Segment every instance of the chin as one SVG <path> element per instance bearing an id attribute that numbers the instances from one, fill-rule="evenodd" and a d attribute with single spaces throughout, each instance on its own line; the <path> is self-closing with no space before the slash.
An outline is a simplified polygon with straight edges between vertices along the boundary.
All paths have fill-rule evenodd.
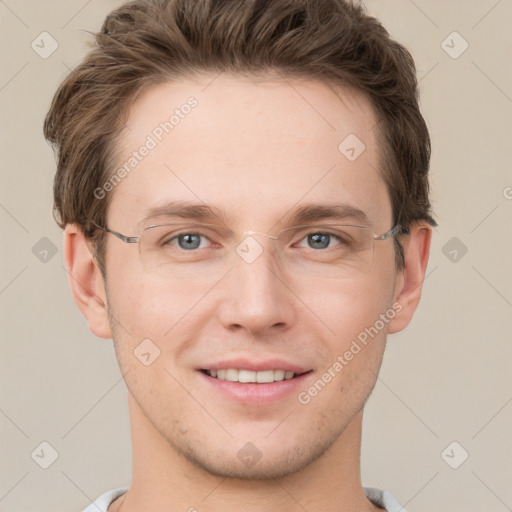
<path id="1" fill-rule="evenodd" d="M 329 440 L 321 440 L 317 439 L 315 445 L 302 439 L 302 442 L 296 441 L 293 447 L 285 448 L 281 445 L 275 446 L 269 443 L 265 446 L 260 443 L 261 450 L 256 443 L 249 442 L 239 448 L 237 442 L 232 443 L 238 447 L 233 449 L 229 446 L 206 450 L 188 445 L 179 447 L 180 454 L 194 465 L 210 474 L 224 478 L 247 480 L 266 480 L 282 478 L 298 473 L 322 456 L 336 440 L 336 436 Z"/>

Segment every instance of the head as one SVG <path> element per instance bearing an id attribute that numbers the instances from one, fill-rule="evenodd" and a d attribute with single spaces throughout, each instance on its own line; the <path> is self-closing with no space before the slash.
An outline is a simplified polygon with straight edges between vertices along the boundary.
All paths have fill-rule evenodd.
<path id="1" fill-rule="evenodd" d="M 140 0 L 128 3 L 110 14 L 95 39 L 94 48 L 59 87 L 45 121 L 45 136 L 57 148 L 58 166 L 54 187 L 56 220 L 66 233 L 66 259 L 76 300 L 96 336 L 113 339 L 118 360 L 137 410 L 172 449 L 213 474 L 267 479 L 297 471 L 326 453 L 361 410 L 374 385 L 388 334 L 401 330 L 409 323 L 420 297 L 433 225 L 428 182 L 430 143 L 427 127 L 421 114 L 413 59 L 362 6 L 340 0 L 233 1 L 183 0 Z M 233 250 L 247 231 L 270 234 L 294 225 L 291 218 L 304 206 L 312 206 L 308 223 L 321 221 L 318 207 L 348 205 L 365 213 L 368 229 L 377 236 L 400 224 L 405 230 L 390 239 L 375 241 L 371 266 L 366 272 L 341 280 L 291 271 L 278 256 L 271 237 L 253 235 L 262 253 L 249 264 Z M 198 210 L 208 210 L 207 222 L 228 228 L 234 239 L 210 237 L 229 263 L 202 274 L 190 266 L 167 276 L 147 270 L 136 244 L 125 244 L 99 226 L 136 238 L 147 223 L 176 222 L 161 213 L 148 219 L 149 210 L 170 203 L 200 205 L 181 212 L 180 222 L 198 222 Z M 229 397 L 211 386 L 205 371 L 231 358 L 261 362 L 279 358 L 308 373 L 295 383 L 296 391 L 264 406 Z M 250 441 L 263 455 L 257 465 L 244 465 L 238 453 Z M 148 366 L 137 356 L 141 347 L 152 354 Z M 276 429 L 286 412 L 293 419 Z M 339 355 L 353 353 L 342 365 Z"/>

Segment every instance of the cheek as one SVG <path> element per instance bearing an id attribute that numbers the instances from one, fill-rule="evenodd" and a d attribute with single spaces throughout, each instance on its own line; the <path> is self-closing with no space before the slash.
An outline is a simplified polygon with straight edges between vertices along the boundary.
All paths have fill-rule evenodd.
<path id="1" fill-rule="evenodd" d="M 184 279 L 169 279 L 156 274 L 149 274 L 128 265 L 121 270 L 113 269 L 108 280 L 109 306 L 114 319 L 128 332 L 135 338 L 149 338 L 162 339 L 179 323 L 188 318 L 194 307 L 205 296 L 205 287 L 200 283 Z"/>
<path id="2" fill-rule="evenodd" d="M 362 407 L 372 390 L 378 375 L 385 346 L 387 324 L 382 315 L 389 321 L 394 313 L 389 303 L 390 289 L 370 277 L 351 282 L 347 281 L 326 287 L 322 290 L 309 295 L 307 302 L 322 320 L 323 344 L 324 355 L 321 368 L 317 371 L 316 379 L 308 389 L 303 389 L 298 397 L 299 403 L 308 405 L 312 414 L 320 414 L 327 408 L 340 424 L 346 421 Z"/>
<path id="3" fill-rule="evenodd" d="M 358 388 L 363 392 L 373 386 L 381 362 L 384 349 L 388 323 L 395 316 L 395 311 L 392 307 L 392 284 L 384 277 L 378 279 L 369 274 L 360 279 L 339 281 L 309 294 L 304 300 L 316 316 L 311 315 L 311 321 L 317 322 L 317 317 L 321 320 L 321 330 L 324 334 L 324 352 L 325 356 L 320 378 L 324 372 L 330 372 L 325 379 L 337 383 L 331 386 L 331 391 Z"/>
<path id="4" fill-rule="evenodd" d="M 201 328 L 214 312 L 211 308 L 205 313 L 205 287 L 200 285 L 192 285 L 183 280 L 175 281 L 165 280 L 157 276 L 145 274 L 137 279 L 135 273 L 131 275 L 123 272 L 123 278 L 116 276 L 117 280 L 112 279 L 112 286 L 109 292 L 109 305 L 111 313 L 111 324 L 116 355 L 122 374 L 129 372 L 126 379 L 128 387 L 133 395 L 145 400 L 148 394 L 154 393 L 155 400 L 163 393 L 179 394 L 180 388 L 169 375 L 187 365 L 187 355 L 194 346 L 195 340 L 201 339 Z"/>
<path id="5" fill-rule="evenodd" d="M 391 279 L 383 275 L 376 275 L 368 274 L 357 279 L 346 279 L 328 282 L 318 287 L 305 287 L 297 291 L 297 295 L 301 297 L 311 312 L 311 321 L 319 320 L 325 329 L 326 334 L 332 345 L 332 349 L 341 349 L 367 327 L 372 326 L 379 319 L 379 315 L 386 312 L 391 305 L 393 288 Z"/>

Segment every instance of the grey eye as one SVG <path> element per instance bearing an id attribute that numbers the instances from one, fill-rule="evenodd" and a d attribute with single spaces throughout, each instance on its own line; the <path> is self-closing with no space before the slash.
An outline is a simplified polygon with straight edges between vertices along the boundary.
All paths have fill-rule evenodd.
<path id="1" fill-rule="evenodd" d="M 178 243 L 180 248 L 187 250 L 196 249 L 200 247 L 201 243 L 201 235 L 197 234 L 187 233 L 189 234 L 182 234 L 177 236 Z"/>
<path id="2" fill-rule="evenodd" d="M 314 233 L 307 236 L 309 246 L 314 249 L 323 249 L 329 246 L 330 242 L 331 235 L 323 233 Z"/>

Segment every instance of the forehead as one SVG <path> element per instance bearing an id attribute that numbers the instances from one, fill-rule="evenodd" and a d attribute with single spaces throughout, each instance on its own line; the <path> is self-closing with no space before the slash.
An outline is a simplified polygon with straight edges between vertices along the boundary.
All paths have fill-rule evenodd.
<path id="1" fill-rule="evenodd" d="M 369 102 L 363 94 L 345 89 L 333 89 L 320 82 L 277 78 L 249 78 L 226 74 L 160 84 L 143 92 L 132 105 L 125 127 L 118 138 L 115 173 L 122 176 L 115 184 L 108 215 L 110 224 L 132 230 L 151 208 L 175 201 L 202 203 L 226 214 L 226 219 L 235 225 L 250 223 L 266 229 L 301 204 L 346 204 L 363 210 L 374 225 L 389 229 L 391 206 L 379 169 L 379 152 L 376 142 L 376 118 Z"/>

